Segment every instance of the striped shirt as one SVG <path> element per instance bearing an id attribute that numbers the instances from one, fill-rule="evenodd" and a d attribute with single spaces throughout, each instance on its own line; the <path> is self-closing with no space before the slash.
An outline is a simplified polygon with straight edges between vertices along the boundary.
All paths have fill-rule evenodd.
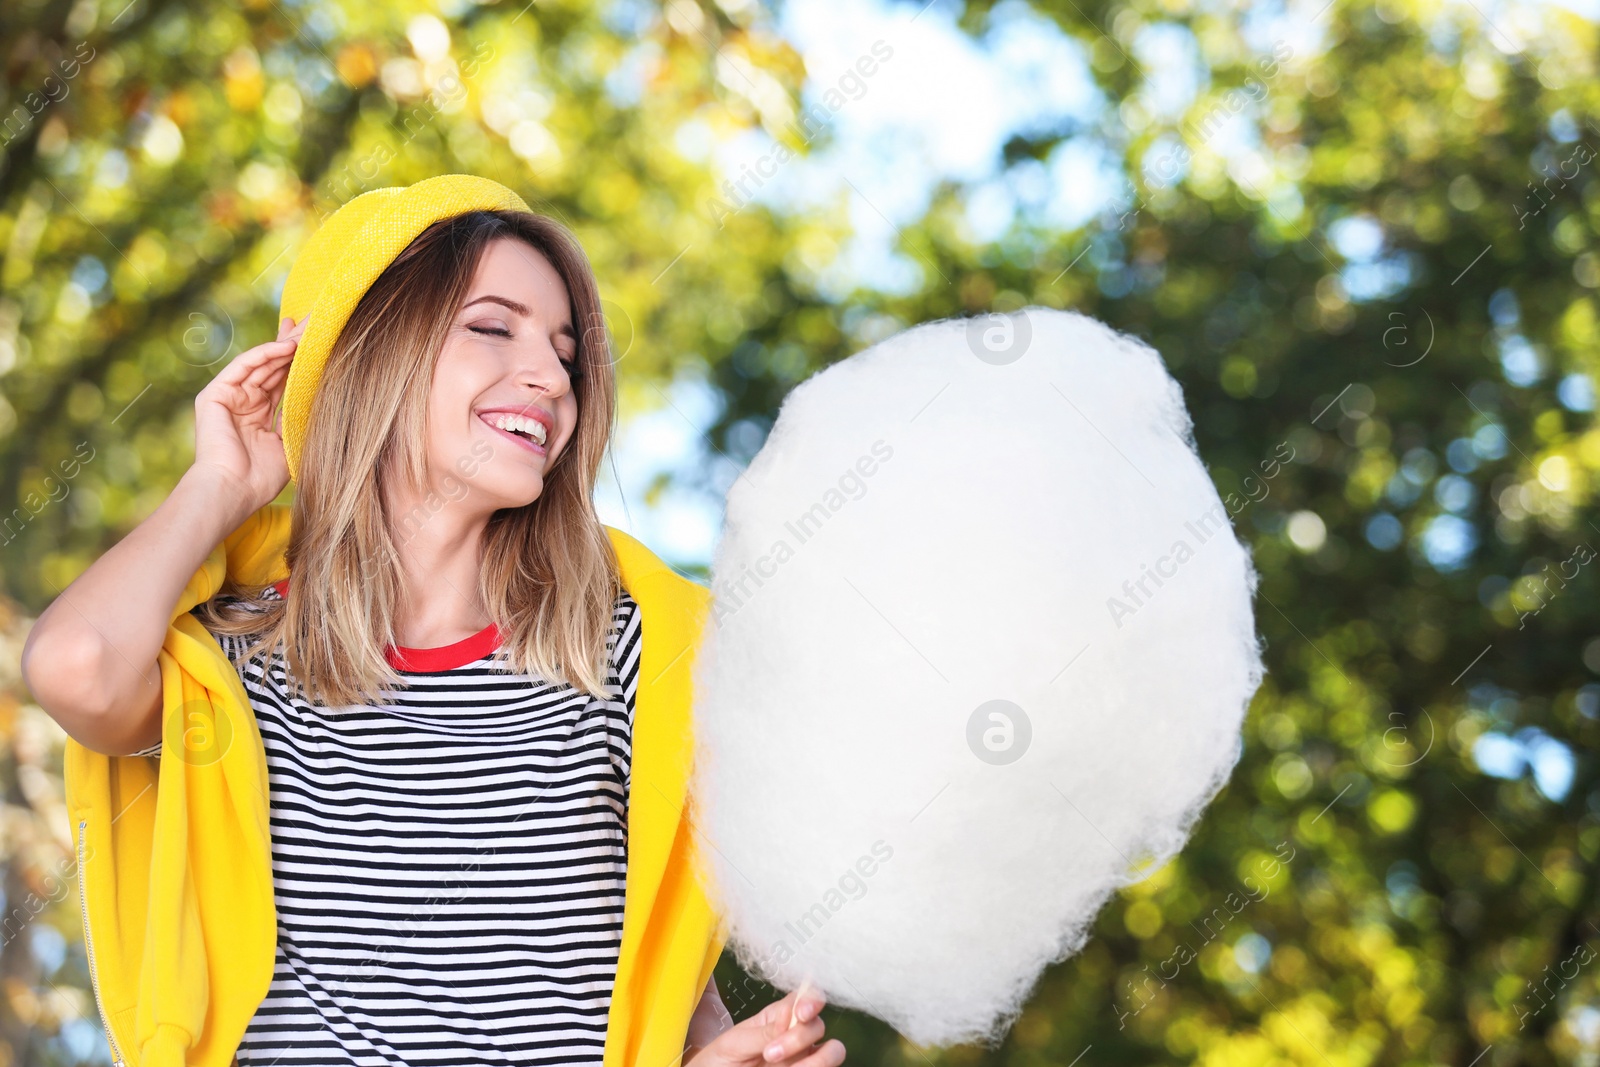
<path id="1" fill-rule="evenodd" d="M 218 634 L 219 642 L 238 668 L 262 734 L 269 775 L 273 875 L 278 928 L 275 974 L 236 1051 L 239 1066 L 322 1067 L 329 1065 L 600 1065 L 620 948 L 626 869 L 626 821 L 641 623 L 636 603 L 624 591 L 617 597 L 608 644 L 607 699 L 530 675 L 511 674 L 491 656 L 500 641 L 495 627 L 443 648 L 386 650 L 410 688 L 384 691 L 382 704 L 334 709 L 314 706 L 289 692 L 282 657 L 259 651 L 246 663 L 238 660 L 249 639 Z M 286 582 L 263 596 L 280 600 Z"/>

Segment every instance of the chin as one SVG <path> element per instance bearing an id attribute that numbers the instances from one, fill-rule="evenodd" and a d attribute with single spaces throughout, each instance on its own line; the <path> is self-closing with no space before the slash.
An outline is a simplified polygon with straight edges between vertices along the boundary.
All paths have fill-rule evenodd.
<path id="1" fill-rule="evenodd" d="M 537 476 L 530 478 L 513 478 L 497 479 L 492 482 L 485 481 L 479 488 L 483 495 L 497 502 L 500 509 L 527 506 L 537 501 L 542 495 L 544 487 L 543 479 Z"/>

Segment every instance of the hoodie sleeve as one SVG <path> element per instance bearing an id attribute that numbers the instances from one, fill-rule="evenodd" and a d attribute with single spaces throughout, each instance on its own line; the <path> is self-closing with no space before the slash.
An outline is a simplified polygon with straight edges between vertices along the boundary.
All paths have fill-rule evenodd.
<path id="1" fill-rule="evenodd" d="M 220 634 L 207 629 L 207 631 L 218 643 L 223 652 L 236 667 L 242 666 L 240 659 L 250 640 L 247 636 Z M 159 741 L 153 745 L 130 754 L 134 756 L 147 756 L 159 759 L 164 743 Z M 279 599 L 275 590 L 269 587 L 264 595 L 264 599 Z M 195 609 L 191 609 L 190 614 L 194 614 Z"/>

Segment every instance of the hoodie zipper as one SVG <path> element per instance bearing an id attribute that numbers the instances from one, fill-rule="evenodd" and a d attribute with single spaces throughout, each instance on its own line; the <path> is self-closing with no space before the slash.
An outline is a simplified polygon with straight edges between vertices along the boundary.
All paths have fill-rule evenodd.
<path id="1" fill-rule="evenodd" d="M 86 891 L 87 880 L 84 867 L 87 820 L 80 820 L 78 847 L 78 868 L 80 880 L 80 901 L 82 908 L 86 954 L 93 993 L 99 1015 L 113 1054 L 113 1067 L 124 1067 L 124 1062 L 105 1013 L 100 994 L 87 906 Z"/>

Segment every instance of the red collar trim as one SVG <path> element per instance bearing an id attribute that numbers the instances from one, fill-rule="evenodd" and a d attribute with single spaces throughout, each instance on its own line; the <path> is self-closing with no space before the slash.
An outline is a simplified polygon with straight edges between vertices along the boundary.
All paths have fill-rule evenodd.
<path id="1" fill-rule="evenodd" d="M 397 670 L 416 673 L 432 673 L 452 670 L 483 658 L 497 649 L 502 641 L 498 629 L 493 623 L 477 633 L 450 645 L 422 649 L 392 646 L 385 650 L 387 661 Z"/>
<path id="2" fill-rule="evenodd" d="M 397 670 L 413 673 L 435 673 L 451 670 L 482 659 L 498 649 L 501 643 L 501 635 L 496 625 L 492 623 L 479 632 L 452 644 L 430 648 L 413 648 L 402 646 L 389 646 L 384 650 L 388 663 Z M 289 578 L 273 584 L 280 596 L 286 598 Z"/>

